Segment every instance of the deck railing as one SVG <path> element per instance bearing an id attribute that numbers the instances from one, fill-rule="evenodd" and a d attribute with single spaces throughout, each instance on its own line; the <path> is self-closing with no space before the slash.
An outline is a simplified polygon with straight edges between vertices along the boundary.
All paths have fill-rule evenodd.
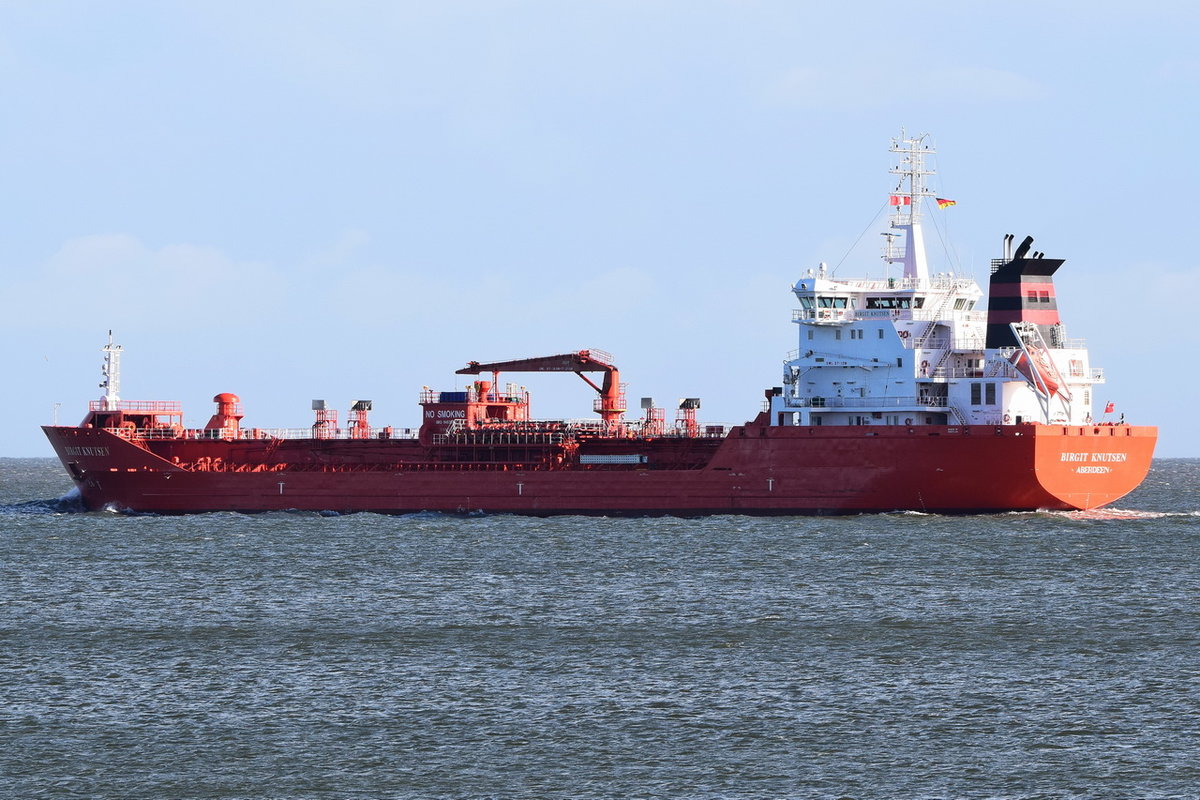
<path id="1" fill-rule="evenodd" d="M 793 309 L 792 322 L 811 321 L 817 323 L 846 323 L 865 320 L 911 320 L 928 322 L 954 320 L 966 322 L 986 322 L 987 315 L 985 311 L 969 311 L 959 310 L 939 312 L 933 309 L 869 309 L 847 308 L 814 308 L 810 309 Z"/>
<path id="2" fill-rule="evenodd" d="M 172 415 L 178 415 L 182 413 L 181 401 L 118 401 L 113 407 L 109 407 L 105 400 L 95 400 L 89 402 L 89 411 L 118 411 L 140 413 Z"/>
<path id="3" fill-rule="evenodd" d="M 812 408 L 854 408 L 858 409 L 873 408 L 887 409 L 920 407 L 929 408 L 947 408 L 947 398 L 942 396 L 900 397 L 785 397 L 785 405 L 789 407 Z"/>
<path id="4" fill-rule="evenodd" d="M 418 433 L 417 429 L 383 427 L 367 429 L 366 435 L 353 428 L 324 429 L 318 434 L 312 427 L 300 428 L 245 428 L 238 430 L 236 437 L 226 437 L 223 430 L 185 429 L 169 426 L 165 427 L 133 429 L 110 429 L 128 439 L 162 440 L 166 439 L 219 440 L 230 438 L 241 440 L 302 439 L 343 440 L 356 439 L 417 439 Z"/>

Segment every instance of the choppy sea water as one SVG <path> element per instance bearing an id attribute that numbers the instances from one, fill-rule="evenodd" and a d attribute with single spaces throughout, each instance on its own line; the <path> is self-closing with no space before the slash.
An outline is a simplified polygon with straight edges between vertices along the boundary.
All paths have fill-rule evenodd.
<path id="1" fill-rule="evenodd" d="M 0 459 L 0 797 L 7 798 L 811 798 L 1161 798 L 1200 795 L 1200 460 L 1160 460 L 1140 490 L 1106 511 L 953 517 L 911 514 L 818 518 L 621 519 L 280 514 L 161 517 L 79 512 L 65 495 L 70 484 L 55 461 Z"/>

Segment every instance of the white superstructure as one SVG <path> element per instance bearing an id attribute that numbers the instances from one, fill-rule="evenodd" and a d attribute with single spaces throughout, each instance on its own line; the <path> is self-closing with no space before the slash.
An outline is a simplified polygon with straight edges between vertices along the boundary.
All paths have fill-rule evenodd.
<path id="1" fill-rule="evenodd" d="M 872 279 L 839 279 L 822 264 L 799 279 L 792 288 L 801 305 L 792 315 L 799 328 L 799 347 L 785 360 L 782 386 L 769 401 L 772 425 L 996 425 L 1030 423 L 1091 424 L 1094 385 L 1103 381 L 1101 371 L 1091 369 L 1084 342 L 1067 339 L 1059 317 L 1051 276 L 1062 262 L 1028 254 L 1030 238 L 1013 255 L 1010 236 L 1005 237 L 1005 257 L 994 261 L 988 310 L 981 307 L 982 291 L 974 279 L 949 272 L 930 273 L 921 228 L 922 202 L 935 196 L 926 189 L 927 157 L 935 152 L 924 137 L 903 138 L 891 142 L 900 164 L 891 171 L 901 177 L 889 200 L 893 210 L 883 256 L 885 263 L 903 265 L 899 275 Z M 904 251 L 896 250 L 901 237 Z"/>

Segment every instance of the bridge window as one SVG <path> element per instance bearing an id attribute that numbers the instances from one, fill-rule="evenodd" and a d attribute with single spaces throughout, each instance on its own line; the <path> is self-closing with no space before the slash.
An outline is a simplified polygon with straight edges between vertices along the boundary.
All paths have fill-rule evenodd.
<path id="1" fill-rule="evenodd" d="M 917 308 L 923 308 L 925 297 L 868 297 L 866 300 L 866 309 L 882 309 L 887 310 Z"/>

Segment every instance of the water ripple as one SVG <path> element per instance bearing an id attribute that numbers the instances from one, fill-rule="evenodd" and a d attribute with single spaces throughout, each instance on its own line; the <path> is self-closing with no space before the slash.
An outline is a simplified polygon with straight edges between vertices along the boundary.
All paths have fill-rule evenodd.
<path id="1" fill-rule="evenodd" d="M 1157 466 L 1147 486 L 1110 511 L 947 517 L 905 514 L 825 518 L 620 519 L 221 513 L 179 517 L 70 513 L 61 500 L 21 500 L 62 495 L 55 465 L 6 471 L 0 519 L 0 686 L 0 797 L 263 798 L 573 797 L 904 798 L 1193 797 L 1199 783 L 1200 676 L 1197 670 L 1200 527 L 1194 521 L 1200 470 L 1187 461 Z"/>

